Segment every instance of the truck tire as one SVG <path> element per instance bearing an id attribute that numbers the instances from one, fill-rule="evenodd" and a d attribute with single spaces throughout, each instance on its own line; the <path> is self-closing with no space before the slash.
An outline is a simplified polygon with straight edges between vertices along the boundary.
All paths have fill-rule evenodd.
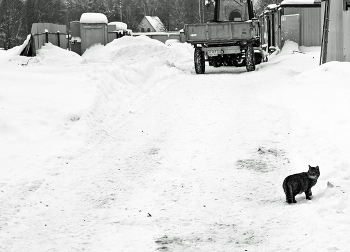
<path id="1" fill-rule="evenodd" d="M 205 62 L 204 53 L 201 48 L 195 48 L 194 55 L 194 60 L 195 70 L 197 74 L 204 74 L 205 72 Z"/>
<path id="2" fill-rule="evenodd" d="M 252 44 L 248 44 L 246 51 L 246 68 L 248 72 L 253 71 L 255 71 L 255 60 L 254 49 Z"/>

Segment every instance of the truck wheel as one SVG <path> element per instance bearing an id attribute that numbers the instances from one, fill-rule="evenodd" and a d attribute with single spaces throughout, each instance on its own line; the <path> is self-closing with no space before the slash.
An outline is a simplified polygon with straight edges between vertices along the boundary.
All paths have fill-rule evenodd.
<path id="1" fill-rule="evenodd" d="M 248 44 L 246 51 L 246 68 L 248 72 L 253 71 L 255 71 L 255 60 L 254 49 L 252 44 Z"/>
<path id="2" fill-rule="evenodd" d="M 197 74 L 204 74 L 205 72 L 205 62 L 204 53 L 201 48 L 195 48 L 194 54 L 194 58 L 195 70 Z"/>

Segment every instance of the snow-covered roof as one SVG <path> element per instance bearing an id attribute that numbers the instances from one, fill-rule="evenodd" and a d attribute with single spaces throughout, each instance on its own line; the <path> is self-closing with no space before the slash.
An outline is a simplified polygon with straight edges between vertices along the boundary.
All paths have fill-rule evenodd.
<path id="1" fill-rule="evenodd" d="M 274 9 L 278 7 L 278 5 L 276 4 L 271 4 L 267 6 L 266 9 Z"/>
<path id="2" fill-rule="evenodd" d="M 161 21 L 157 16 L 145 16 L 145 17 L 155 30 L 157 32 L 162 32 L 166 31 L 166 29 L 164 25 Z"/>
<path id="3" fill-rule="evenodd" d="M 111 22 L 109 23 L 108 24 L 108 25 L 112 25 L 115 26 L 115 30 L 127 30 L 127 24 L 122 22 Z"/>
<path id="4" fill-rule="evenodd" d="M 84 13 L 81 15 L 80 22 L 83 23 L 103 23 L 107 24 L 108 23 L 108 19 L 107 18 L 104 14 L 100 13 Z"/>
<path id="5" fill-rule="evenodd" d="M 280 5 L 282 6 L 285 5 L 309 5 L 320 4 L 321 0 L 286 0 L 282 1 Z"/>

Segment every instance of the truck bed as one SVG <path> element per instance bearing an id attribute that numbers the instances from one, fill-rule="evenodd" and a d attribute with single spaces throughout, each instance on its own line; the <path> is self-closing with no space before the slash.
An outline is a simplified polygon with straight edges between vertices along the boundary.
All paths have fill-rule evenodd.
<path id="1" fill-rule="evenodd" d="M 191 44 L 212 43 L 220 43 L 231 42 L 237 40 L 249 40 L 254 37 L 259 35 L 259 28 L 257 23 L 253 21 L 248 21 L 244 22 L 219 22 L 211 23 L 189 24 L 185 24 L 185 31 L 186 41 Z"/>

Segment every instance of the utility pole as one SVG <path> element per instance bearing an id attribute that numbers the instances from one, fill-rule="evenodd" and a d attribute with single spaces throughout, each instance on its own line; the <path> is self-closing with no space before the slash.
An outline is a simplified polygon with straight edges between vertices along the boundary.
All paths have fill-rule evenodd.
<path id="1" fill-rule="evenodd" d="M 201 6 L 201 0 L 198 0 L 198 4 L 199 16 L 199 23 L 202 23 Z"/>
<path id="2" fill-rule="evenodd" d="M 119 4 L 120 16 L 120 21 L 122 22 L 123 21 L 122 12 L 122 0 L 119 0 Z"/>

